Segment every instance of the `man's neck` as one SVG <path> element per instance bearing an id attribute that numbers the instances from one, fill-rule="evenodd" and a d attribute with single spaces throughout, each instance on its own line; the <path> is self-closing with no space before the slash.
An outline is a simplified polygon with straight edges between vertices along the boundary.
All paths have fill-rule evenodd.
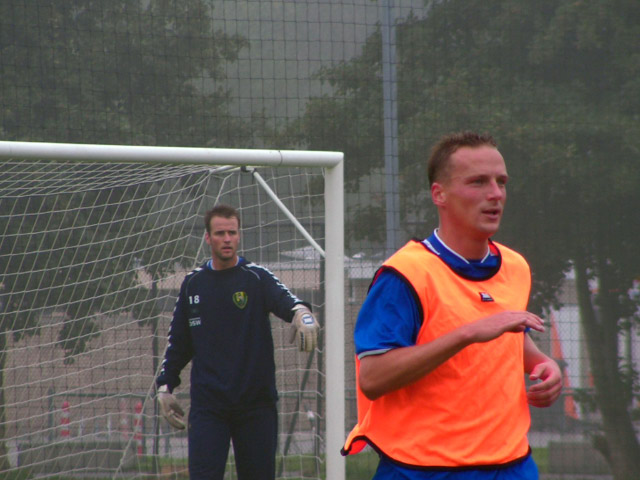
<path id="1" fill-rule="evenodd" d="M 489 250 L 489 238 L 480 237 L 476 238 L 460 235 L 460 236 L 452 234 L 441 227 L 436 230 L 436 234 L 441 243 L 449 249 L 467 260 L 478 260 L 486 257 Z"/>
<path id="2" fill-rule="evenodd" d="M 239 261 L 239 256 L 236 256 L 232 259 L 224 260 L 213 258 L 208 262 L 210 267 L 214 270 L 223 270 L 235 267 Z"/>

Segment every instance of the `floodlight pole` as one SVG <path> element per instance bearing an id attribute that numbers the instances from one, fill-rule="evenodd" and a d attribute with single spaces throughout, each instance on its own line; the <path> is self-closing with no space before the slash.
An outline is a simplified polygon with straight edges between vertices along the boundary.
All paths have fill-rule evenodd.
<path id="1" fill-rule="evenodd" d="M 382 61 L 383 117 L 384 143 L 386 227 L 386 257 L 390 256 L 399 246 L 400 225 L 399 220 L 400 213 L 399 192 L 398 143 L 397 104 L 396 46 L 394 0 L 382 0 L 379 4 L 379 13 L 381 26 L 382 48 Z"/>

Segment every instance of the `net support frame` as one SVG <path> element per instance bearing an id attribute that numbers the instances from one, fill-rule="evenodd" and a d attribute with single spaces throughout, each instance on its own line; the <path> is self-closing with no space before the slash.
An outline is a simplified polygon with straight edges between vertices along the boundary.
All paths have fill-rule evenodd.
<path id="1" fill-rule="evenodd" d="M 332 280 L 325 282 L 325 301 L 326 321 L 325 326 L 326 366 L 326 478 L 334 480 L 344 480 L 346 474 L 344 458 L 340 453 L 345 437 L 345 413 L 344 296 L 344 209 L 343 170 L 344 154 L 339 152 L 254 149 L 237 149 L 149 146 L 136 146 L 0 141 L 0 160 L 19 158 L 37 160 L 110 162 L 125 162 L 214 165 L 231 165 L 249 167 L 324 167 L 325 191 L 325 260 L 326 278 Z"/>

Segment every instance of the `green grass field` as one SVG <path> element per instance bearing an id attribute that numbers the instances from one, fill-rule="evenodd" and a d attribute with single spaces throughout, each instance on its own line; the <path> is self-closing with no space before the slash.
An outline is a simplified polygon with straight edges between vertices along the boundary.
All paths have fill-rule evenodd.
<path id="1" fill-rule="evenodd" d="M 346 458 L 346 480 L 366 480 L 372 478 L 378 463 L 378 455 L 373 451 L 369 450 Z M 159 465 L 153 466 L 153 457 L 142 457 L 138 464 L 130 470 L 147 473 L 153 472 L 167 474 L 173 471 L 180 471 L 181 473 L 174 473 L 173 480 L 189 480 L 186 471 L 186 460 L 172 461 L 161 459 Z M 315 457 L 304 456 L 287 458 L 286 471 L 290 473 L 297 470 L 301 474 L 299 478 L 287 476 L 287 480 L 301 480 L 305 478 L 309 478 L 315 474 L 317 466 Z M 548 469 L 548 448 L 533 448 L 533 456 L 538 466 L 540 473 L 546 473 Z M 28 480 L 33 478 L 28 469 L 17 469 L 7 474 L 2 480 Z M 84 480 L 75 473 L 72 478 L 62 475 L 47 478 L 51 480 Z M 111 480 L 110 476 L 106 475 L 102 478 L 93 474 L 86 480 Z"/>

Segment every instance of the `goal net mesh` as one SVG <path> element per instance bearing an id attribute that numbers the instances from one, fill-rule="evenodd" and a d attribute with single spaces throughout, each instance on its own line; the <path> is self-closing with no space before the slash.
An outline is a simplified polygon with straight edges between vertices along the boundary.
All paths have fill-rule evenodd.
<path id="1" fill-rule="evenodd" d="M 155 399 L 154 381 L 165 349 L 174 304 L 183 276 L 211 256 L 203 237 L 203 213 L 217 203 L 228 203 L 238 208 L 242 218 L 241 255 L 268 268 L 298 296 L 310 302 L 323 325 L 324 284 L 321 258 L 254 179 L 252 173 L 236 168 L 147 164 L 38 161 L 18 159 L 1 162 L 0 186 L 0 370 L 0 477 L 12 470 L 43 478 L 159 478 L 187 478 L 187 434 L 173 430 L 159 415 Z M 279 420 L 278 477 L 321 478 L 324 465 L 322 342 L 313 354 L 300 353 L 288 340 L 288 324 L 273 316 L 272 325 L 276 353 Z M 323 174 L 320 168 L 264 168 L 258 173 L 314 239 L 322 246 L 324 230 Z M 176 392 L 183 407 L 189 408 L 189 365 Z M 226 478 L 236 478 L 231 447 Z"/>

